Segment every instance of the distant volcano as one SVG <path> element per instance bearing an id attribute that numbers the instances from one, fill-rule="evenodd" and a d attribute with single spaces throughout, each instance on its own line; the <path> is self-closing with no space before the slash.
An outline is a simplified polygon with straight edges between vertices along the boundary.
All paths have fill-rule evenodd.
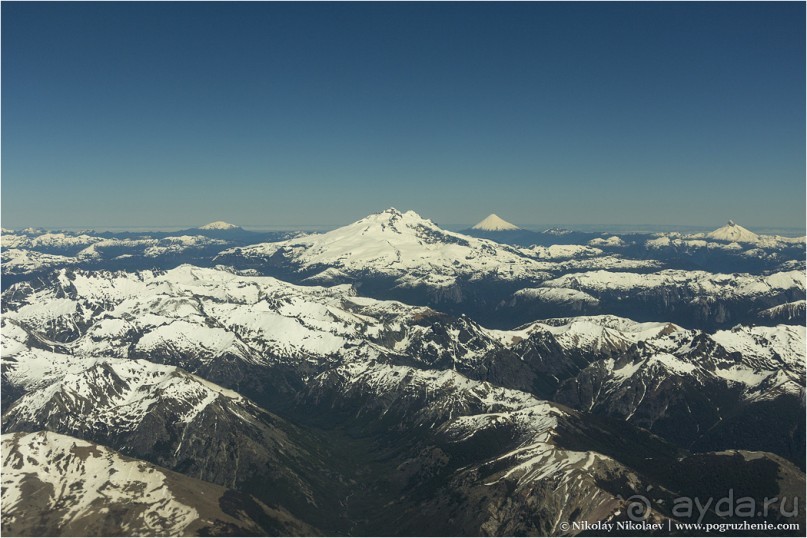
<path id="1" fill-rule="evenodd" d="M 495 214 L 490 214 L 490 215 L 471 228 L 475 230 L 496 231 L 509 231 L 520 230 L 520 228 L 502 219 Z"/>
<path id="2" fill-rule="evenodd" d="M 729 220 L 727 224 L 720 228 L 706 235 L 710 238 L 721 241 L 755 243 L 759 241 L 760 236 L 737 224 L 733 220 Z"/>
<path id="3" fill-rule="evenodd" d="M 199 229 L 204 230 L 230 230 L 241 229 L 239 226 L 229 223 L 222 221 L 215 221 L 199 227 Z"/>

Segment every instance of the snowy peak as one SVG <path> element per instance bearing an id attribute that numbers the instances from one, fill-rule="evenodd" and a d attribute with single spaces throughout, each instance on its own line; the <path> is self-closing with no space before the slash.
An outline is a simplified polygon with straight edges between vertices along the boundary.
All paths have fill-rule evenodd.
<path id="1" fill-rule="evenodd" d="M 502 219 L 495 214 L 491 214 L 471 228 L 471 229 L 489 231 L 510 231 L 519 230 L 520 228 Z"/>
<path id="2" fill-rule="evenodd" d="M 240 229 L 240 227 L 236 225 L 222 221 L 215 221 L 199 227 L 199 229 L 204 230 L 231 230 Z"/>
<path id="3" fill-rule="evenodd" d="M 413 211 L 402 212 L 392 208 L 323 234 L 315 234 L 282 242 L 266 243 L 223 251 L 216 260 L 226 264 L 238 264 L 249 258 L 258 259 L 278 255 L 299 272 L 315 269 L 321 271 L 337 270 L 348 275 L 380 275 L 396 278 L 398 286 L 409 288 L 425 285 L 432 287 L 447 288 L 455 285 L 458 278 L 534 279 L 547 277 L 546 265 L 530 258 L 511 247 L 490 241 L 445 230 L 430 220 L 423 218 Z M 333 282 L 333 271 L 307 277 L 307 282 Z"/>
<path id="4" fill-rule="evenodd" d="M 760 240 L 760 236 L 737 224 L 733 220 L 729 220 L 726 225 L 711 232 L 706 236 L 712 239 L 721 241 L 736 242 L 755 243 Z"/>
<path id="5" fill-rule="evenodd" d="M 401 211 L 394 208 L 390 208 L 383 211 L 371 214 L 352 223 L 331 231 L 320 236 L 326 240 L 325 244 L 331 247 L 349 243 L 359 251 L 368 249 L 372 250 L 374 245 L 395 245 L 397 248 L 410 243 L 417 244 L 424 242 L 453 242 L 454 240 L 447 237 L 450 233 L 442 229 L 435 223 L 429 219 L 422 217 L 413 210 Z"/>
<path id="6" fill-rule="evenodd" d="M 424 218 L 412 210 L 406 211 L 399 211 L 393 207 L 367 216 L 353 223 L 338 229 L 347 229 L 353 227 L 365 226 L 369 224 L 370 226 L 377 227 L 379 231 L 400 231 L 407 228 L 414 229 L 431 228 L 437 230 L 441 229 L 437 225 L 429 219 Z"/>
<path id="7" fill-rule="evenodd" d="M 365 219 L 370 218 L 377 217 L 383 219 L 392 219 L 399 218 L 405 215 L 413 216 L 413 217 L 425 220 L 419 214 L 412 210 L 401 211 L 393 207 L 391 207 L 382 211 L 368 215 Z"/>

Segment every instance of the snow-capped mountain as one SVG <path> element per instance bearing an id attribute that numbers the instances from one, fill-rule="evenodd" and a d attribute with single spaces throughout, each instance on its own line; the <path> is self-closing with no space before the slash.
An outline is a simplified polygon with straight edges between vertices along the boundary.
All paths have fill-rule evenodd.
<path id="1" fill-rule="evenodd" d="M 175 255 L 194 250 L 211 249 L 217 251 L 229 244 L 224 241 L 201 236 L 179 235 L 181 236 L 171 236 L 159 239 L 106 239 L 95 242 L 86 248 L 78 252 L 76 256 L 81 259 L 92 259 L 99 260 L 107 258 L 113 258 L 120 255 L 129 256 L 138 255 L 148 258 L 156 258 L 168 254 Z"/>
<path id="2" fill-rule="evenodd" d="M 766 322 L 756 313 L 774 306 L 804 299 L 806 274 L 801 271 L 786 271 L 766 275 L 709 273 L 702 271 L 668 270 L 649 273 L 603 270 L 569 273 L 558 278 L 546 280 L 538 287 L 529 287 L 515 293 L 503 309 L 520 316 L 523 321 L 552 314 L 566 303 L 574 307 L 566 315 L 576 312 L 591 313 L 611 313 L 640 320 L 667 319 L 686 326 L 704 328 L 730 327 L 737 323 Z M 788 321 L 780 318 L 768 318 L 771 322 Z"/>
<path id="3" fill-rule="evenodd" d="M 544 244 L 548 236 L 529 230 L 524 229 L 504 220 L 495 214 L 491 214 L 475 225 L 468 229 L 460 231 L 464 235 L 484 239 L 492 240 L 498 243 L 519 246 L 529 246 L 537 244 Z"/>
<path id="4" fill-rule="evenodd" d="M 522 249 L 525 254 L 532 257 L 543 260 L 560 260 L 586 258 L 593 258 L 603 256 L 605 252 L 600 249 L 584 245 L 567 245 L 552 245 L 547 247 L 538 245 Z"/>
<path id="5" fill-rule="evenodd" d="M 125 457 L 103 446 L 80 439 L 51 432 L 11 433 L 2 435 L 3 470 L 2 477 L 2 530 L 4 535 L 47 535 L 56 530 L 65 535 L 156 535 L 160 536 L 209 535 L 309 534 L 314 530 L 283 511 L 271 508 L 249 496 L 141 461 Z"/>
<path id="6" fill-rule="evenodd" d="M 79 263 L 78 259 L 66 256 L 48 254 L 30 250 L 11 248 L 2 248 L 2 272 L 4 276 L 20 275 L 49 270 L 56 267 L 63 267 Z"/>
<path id="7" fill-rule="evenodd" d="M 655 248 L 668 247 L 672 245 L 679 246 L 686 246 L 692 248 L 701 248 L 735 250 L 740 250 L 753 247 L 771 250 L 779 250 L 785 248 L 803 248 L 805 243 L 805 237 L 790 237 L 778 235 L 764 235 L 753 232 L 729 219 L 727 224 L 708 233 L 681 234 L 676 232 L 656 234 L 657 238 L 648 242 L 648 247 Z"/>
<path id="8" fill-rule="evenodd" d="M 726 225 L 706 234 L 706 237 L 710 239 L 732 243 L 734 242 L 743 243 L 758 243 L 760 236 L 737 224 L 733 220 L 729 220 Z"/>
<path id="9" fill-rule="evenodd" d="M 639 257 L 626 257 L 617 250 L 634 247 L 616 237 L 602 241 L 602 247 L 579 245 L 558 245 L 547 247 L 518 248 L 443 230 L 412 212 L 402 213 L 395 210 L 387 210 L 328 233 L 311 235 L 288 241 L 228 249 L 216 258 L 217 262 L 242 270 L 248 270 L 308 285 L 349 283 L 356 286 L 362 295 L 433 307 L 455 315 L 466 314 L 483 323 L 499 328 L 512 327 L 538 317 L 557 317 L 579 312 L 594 314 L 610 312 L 607 308 L 581 308 L 581 303 L 570 304 L 554 292 L 539 292 L 538 296 L 547 297 L 537 308 L 520 309 L 523 302 L 513 302 L 513 294 L 520 289 L 546 287 L 545 282 L 561 279 L 576 279 L 577 275 L 599 270 L 627 273 L 640 280 L 644 271 L 664 269 L 665 262 Z M 647 319 L 664 319 L 664 309 L 643 311 L 644 304 L 628 299 L 617 313 L 631 317 L 638 315 Z M 728 324 L 728 318 L 712 311 L 705 311 L 695 319 L 697 326 Z M 775 296 L 756 310 L 775 305 L 779 298 Z M 573 285 L 557 286 L 589 292 Z M 745 321 L 744 317 L 731 319 L 732 323 Z"/>
<path id="10" fill-rule="evenodd" d="M 261 232 L 246 230 L 240 226 L 223 221 L 216 221 L 198 227 L 179 231 L 174 235 L 199 235 L 214 239 L 222 240 L 227 242 L 229 247 L 248 245 L 268 241 L 276 241 L 304 235 L 300 232 Z"/>
<path id="11" fill-rule="evenodd" d="M 20 234 L 13 232 L 2 234 L 2 246 L 4 249 L 9 248 L 27 248 L 55 254 L 75 252 L 75 250 L 86 247 L 103 239 L 82 233 L 48 232 L 37 234 Z"/>
<path id="12" fill-rule="evenodd" d="M 212 223 L 206 227 L 173 232 L 111 232 L 26 230 L 21 232 L 7 231 L 2 234 L 2 264 L 3 288 L 16 282 L 41 275 L 56 267 L 73 266 L 91 269 L 137 269 L 168 268 L 189 262 L 201 265 L 212 265 L 213 258 L 227 247 L 289 238 L 299 236 L 298 232 L 253 232 L 225 223 Z"/>
<path id="13" fill-rule="evenodd" d="M 231 230 L 240 229 L 240 227 L 236 225 L 222 221 L 215 221 L 199 227 L 200 230 Z"/>
<path id="14" fill-rule="evenodd" d="M 54 267 L 69 265 L 83 265 L 92 266 L 101 263 L 113 263 L 117 260 L 137 258 L 143 260 L 145 265 L 160 257 L 194 254 L 207 254 L 211 257 L 230 244 L 225 241 L 202 236 L 179 235 L 160 238 L 143 237 L 139 238 L 114 238 L 92 237 L 85 241 L 85 236 L 74 237 L 63 234 L 45 234 L 23 242 L 14 242 L 15 246 L 11 247 L 4 246 L 2 254 L 4 275 L 15 275 L 39 273 Z M 46 237 L 48 241 L 39 241 Z"/>
<path id="15" fill-rule="evenodd" d="M 588 243 L 590 246 L 603 248 L 604 247 L 614 248 L 625 247 L 628 243 L 620 237 L 615 235 L 611 235 L 613 236 L 595 238 L 589 241 Z"/>
<path id="16" fill-rule="evenodd" d="M 684 236 L 679 236 L 668 234 L 664 234 L 646 241 L 645 246 L 650 250 L 659 250 L 672 248 L 683 249 L 705 249 L 720 250 L 728 252 L 735 252 L 743 251 L 743 246 L 736 242 L 709 241 L 701 238 L 695 239 Z"/>
<path id="17" fill-rule="evenodd" d="M 595 309 L 599 306 L 599 300 L 595 297 L 585 292 L 576 289 L 562 288 L 539 287 L 537 288 L 524 288 L 514 293 L 511 303 L 511 307 L 519 306 L 520 308 L 525 302 L 528 306 L 534 304 L 547 305 L 553 309 L 560 307 L 565 306 L 577 312 L 586 312 Z"/>
<path id="18" fill-rule="evenodd" d="M 516 249 L 487 240 L 475 238 L 444 230 L 412 211 L 401 212 L 391 208 L 330 232 L 312 235 L 277 243 L 261 244 L 224 251 L 217 259 L 221 262 L 239 267 L 269 267 L 281 265 L 315 283 L 369 275 L 391 279 L 396 287 L 407 288 L 425 287 L 437 289 L 450 289 L 463 280 L 532 280 L 545 278 L 547 266 L 525 256 Z"/>
<path id="19" fill-rule="evenodd" d="M 791 290 L 804 293 L 806 276 L 800 271 L 792 271 L 763 276 L 744 274 L 718 274 L 696 271 L 665 270 L 657 273 L 643 273 L 592 271 L 566 275 L 560 278 L 544 281 L 543 286 L 559 288 L 571 287 L 594 292 L 603 292 L 608 290 L 629 291 L 638 291 L 663 287 L 671 287 L 688 290 L 697 295 L 714 295 L 743 297 L 764 296 L 774 293 Z"/>
<path id="20" fill-rule="evenodd" d="M 637 256 L 641 253 L 654 259 L 667 260 L 676 260 L 677 265 L 684 261 L 692 265 L 684 269 L 705 269 L 711 272 L 747 272 L 759 274 L 796 269 L 791 265 L 803 261 L 805 254 L 805 243 L 804 238 L 759 235 L 754 242 L 742 242 L 714 239 L 702 234 L 663 233 L 645 237 L 643 245 L 630 249 L 622 255 Z M 728 233 L 720 236 L 732 238 Z"/>
<path id="21" fill-rule="evenodd" d="M 508 231 L 521 230 L 518 226 L 512 224 L 499 217 L 495 214 L 491 214 L 471 228 L 475 230 L 492 231 Z"/>
<path id="22" fill-rule="evenodd" d="M 729 219 L 727 224 L 709 233 L 684 234 L 675 232 L 655 234 L 658 239 L 648 245 L 658 248 L 672 244 L 685 245 L 692 247 L 736 250 L 755 247 L 772 250 L 795 247 L 804 247 L 805 237 L 790 237 L 778 235 L 765 235 L 755 233 Z"/>

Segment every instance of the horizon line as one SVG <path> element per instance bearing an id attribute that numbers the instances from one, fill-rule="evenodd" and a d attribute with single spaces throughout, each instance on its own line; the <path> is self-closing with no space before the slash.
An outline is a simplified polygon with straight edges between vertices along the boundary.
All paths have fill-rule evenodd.
<path id="1" fill-rule="evenodd" d="M 675 224 L 646 224 L 569 223 L 517 224 L 522 231 L 540 232 L 553 228 L 563 228 L 575 232 L 593 233 L 600 232 L 607 233 L 614 232 L 638 234 L 683 231 L 693 232 L 712 231 L 722 226 Z M 43 230 L 47 232 L 70 231 L 68 232 L 85 231 L 98 233 L 111 232 L 134 232 L 138 233 L 157 232 L 168 232 L 190 230 L 197 230 L 205 224 L 151 224 L 149 225 L 126 225 L 120 226 L 98 225 L 48 226 L 28 226 L 14 227 L 2 225 L 3 230 L 18 232 L 28 229 Z M 320 224 L 309 223 L 299 224 L 234 224 L 245 231 L 263 232 L 328 231 L 351 224 L 351 222 Z M 782 232 L 803 235 L 807 232 L 807 226 L 756 226 L 748 229 L 762 233 Z M 453 232 L 468 230 L 475 224 L 463 223 L 450 223 L 444 224 L 434 223 L 447 230 Z"/>

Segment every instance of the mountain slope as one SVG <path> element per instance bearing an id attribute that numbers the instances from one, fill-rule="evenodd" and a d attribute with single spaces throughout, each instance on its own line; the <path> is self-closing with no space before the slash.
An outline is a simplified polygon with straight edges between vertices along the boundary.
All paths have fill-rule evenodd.
<path id="1" fill-rule="evenodd" d="M 318 439 L 259 407 L 239 394 L 171 366 L 158 365 L 147 361 L 93 357 L 77 357 L 28 348 L 18 341 L 9 355 L 3 357 L 3 391 L 13 387 L 21 395 L 14 403 L 3 407 L 3 432 L 39 431 L 44 429 L 78 437 L 114 448 L 129 456 L 148 461 L 202 480 L 253 493 L 265 502 L 279 504 L 313 522 L 312 512 L 337 502 L 323 482 L 323 474 L 336 474 L 338 470 L 322 463 L 330 458 Z M 20 336 L 4 331 L 6 340 Z"/>
<path id="2" fill-rule="evenodd" d="M 782 304 L 762 310 L 756 314 L 760 320 L 773 321 L 781 323 L 785 323 L 797 320 L 803 324 L 807 313 L 807 300 L 803 299 Z"/>
<path id="3" fill-rule="evenodd" d="M 190 535 L 263 535 L 267 534 L 310 535 L 314 530 L 281 510 L 271 508 L 245 495 L 118 454 L 103 446 L 51 432 L 3 434 L 2 439 L 3 457 L 2 490 L 2 531 L 4 535 L 150 535 L 167 536 Z"/>
<path id="4" fill-rule="evenodd" d="M 775 327 L 736 327 L 730 331 L 719 331 L 711 335 L 690 331 L 665 332 L 593 362 L 560 384 L 552 399 L 579 409 L 619 418 L 649 430 L 683 447 L 708 447 L 712 449 L 740 448 L 775 452 L 802 466 L 805 455 L 803 443 L 803 422 L 797 417 L 803 414 L 805 373 L 803 362 L 805 327 L 779 326 Z M 776 420 L 767 420 L 772 413 L 778 414 Z M 731 435 L 723 430 L 733 424 Z M 742 420 L 744 427 L 736 427 Z"/>
<path id="5" fill-rule="evenodd" d="M 514 391 L 470 380 L 452 371 L 437 372 L 380 364 L 357 370 L 347 367 L 320 374 L 309 387 L 307 398 L 318 411 L 330 410 L 331 421 L 347 423 L 352 430 L 373 434 L 388 448 L 384 456 L 404 458 L 386 489 L 400 488 L 393 513 L 371 519 L 364 534 L 380 534 L 392 521 L 404 534 L 497 535 L 559 535 L 562 521 L 613 521 L 627 510 L 626 499 L 639 491 L 653 491 L 648 521 L 661 521 L 674 516 L 670 511 L 674 498 L 703 491 L 703 481 L 734 485 L 736 491 L 756 499 L 773 491 L 792 499 L 804 485 L 804 475 L 794 465 L 771 454 L 734 452 L 691 455 L 621 421 L 602 420 Z M 769 482 L 773 476 L 789 477 L 781 483 Z M 737 477 L 754 476 L 746 482 Z M 774 513 L 768 520 L 780 517 Z"/>

